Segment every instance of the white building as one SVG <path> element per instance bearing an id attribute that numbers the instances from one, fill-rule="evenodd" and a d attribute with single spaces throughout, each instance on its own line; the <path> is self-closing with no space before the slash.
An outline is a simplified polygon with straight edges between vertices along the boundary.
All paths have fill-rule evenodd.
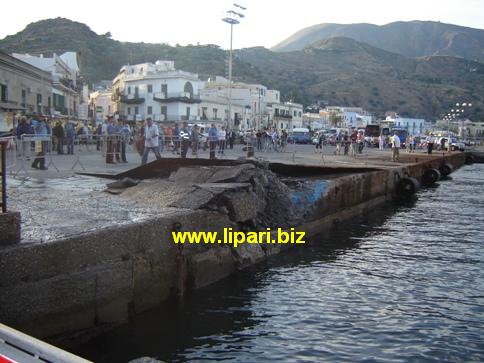
<path id="1" fill-rule="evenodd" d="M 93 92 L 89 95 L 92 117 L 95 121 L 97 123 L 101 122 L 107 118 L 108 116 L 113 114 L 112 103 L 112 94 L 111 90 L 100 90 Z"/>
<path id="2" fill-rule="evenodd" d="M 51 73 L 53 83 L 52 92 L 53 96 L 50 114 L 54 116 L 68 116 L 79 117 L 79 107 L 81 103 L 85 105 L 87 112 L 87 99 L 82 99 L 82 85 L 78 83 L 79 69 L 77 65 L 76 53 L 72 52 L 67 52 L 60 56 L 54 53 L 52 57 L 45 57 L 41 54 L 39 57 L 28 54 L 23 54 L 13 53 L 12 56 L 22 61 L 47 72 Z"/>
<path id="3" fill-rule="evenodd" d="M 425 119 L 405 118 L 401 117 L 393 118 L 391 116 L 387 116 L 386 119 L 387 122 L 392 122 L 393 126 L 400 127 L 406 129 L 409 134 L 414 135 L 420 135 L 424 133 L 425 127 Z"/>
<path id="4" fill-rule="evenodd" d="M 267 87 L 259 84 L 251 84 L 239 82 L 233 82 L 231 89 L 231 117 L 234 127 L 243 130 L 260 128 L 267 124 L 268 118 L 266 97 L 268 93 Z M 210 79 L 203 84 L 200 93 L 202 101 L 201 106 L 201 118 L 226 123 L 228 119 L 228 79 L 218 76 L 214 79 Z"/>
<path id="5" fill-rule="evenodd" d="M 303 126 L 303 105 L 291 102 L 286 102 L 282 103 L 280 102 L 278 103 L 273 103 L 268 107 L 269 113 L 270 124 L 278 129 L 283 130 L 281 129 L 291 130 L 294 128 L 298 128 Z"/>
<path id="6" fill-rule="evenodd" d="M 158 61 L 154 64 L 147 63 L 123 66 L 113 82 L 113 112 L 118 113 L 121 119 L 132 120 L 144 120 L 149 117 L 156 121 L 170 122 L 187 121 L 195 121 L 199 120 L 198 104 L 201 102 L 199 92 L 199 80 L 197 74 L 176 70 L 173 61 Z"/>

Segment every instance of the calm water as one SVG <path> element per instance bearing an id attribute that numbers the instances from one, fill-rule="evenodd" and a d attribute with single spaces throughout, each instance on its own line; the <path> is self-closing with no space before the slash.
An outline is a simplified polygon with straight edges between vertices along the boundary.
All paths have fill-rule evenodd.
<path id="1" fill-rule="evenodd" d="M 291 362 L 318 361 L 333 362 L 352 361 L 377 362 L 450 361 L 455 362 L 484 361 L 484 164 L 465 167 L 452 174 L 453 180 L 441 182 L 438 187 L 421 191 L 416 202 L 408 206 L 385 208 L 364 219 L 352 222 L 344 230 L 320 237 L 303 248 L 282 255 L 190 296 L 181 303 L 168 304 L 138 317 L 130 324 L 95 339 L 77 350 L 81 355 L 100 362 L 124 362 L 144 355 L 168 361 L 213 361 L 252 362 L 276 361 Z"/>

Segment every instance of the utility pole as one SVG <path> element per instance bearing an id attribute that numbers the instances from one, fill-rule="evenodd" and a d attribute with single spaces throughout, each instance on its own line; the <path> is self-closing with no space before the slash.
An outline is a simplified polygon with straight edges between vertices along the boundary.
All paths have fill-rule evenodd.
<path id="1" fill-rule="evenodd" d="M 244 18 L 246 16 L 233 10 L 230 10 L 226 12 L 226 15 L 221 20 L 229 24 L 230 24 L 230 40 L 229 63 L 229 69 L 228 92 L 228 108 L 227 129 L 231 130 L 232 128 L 231 108 L 232 80 L 232 70 L 233 48 L 233 26 L 239 24 L 240 22 L 238 19 Z M 233 6 L 241 10 L 246 10 L 246 8 L 240 5 L 234 3 Z"/>

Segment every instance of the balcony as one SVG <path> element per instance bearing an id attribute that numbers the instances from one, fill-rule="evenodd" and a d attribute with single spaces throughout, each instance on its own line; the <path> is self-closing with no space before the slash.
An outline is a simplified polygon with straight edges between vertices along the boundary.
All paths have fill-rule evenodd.
<path id="1" fill-rule="evenodd" d="M 189 92 L 182 92 L 168 93 L 160 92 L 158 93 L 154 93 L 152 98 L 156 101 L 166 103 L 176 102 L 180 102 L 192 104 L 201 102 L 200 97 L 199 95 L 192 95 L 191 96 Z"/>
<path id="2" fill-rule="evenodd" d="M 120 97 L 120 101 L 121 103 L 130 104 L 141 104 L 145 102 L 145 98 L 139 97 L 139 95 L 135 94 L 133 95 L 121 95 Z"/>
<path id="3" fill-rule="evenodd" d="M 291 115 L 283 114 L 275 114 L 274 117 L 274 119 L 289 120 L 293 119 Z"/>
<path id="4" fill-rule="evenodd" d="M 191 116 L 183 115 L 166 115 L 163 121 L 171 122 L 188 121 L 186 122 L 193 121 L 200 121 L 200 117 L 195 115 L 189 115 Z M 162 118 L 164 116 L 163 114 Z"/>

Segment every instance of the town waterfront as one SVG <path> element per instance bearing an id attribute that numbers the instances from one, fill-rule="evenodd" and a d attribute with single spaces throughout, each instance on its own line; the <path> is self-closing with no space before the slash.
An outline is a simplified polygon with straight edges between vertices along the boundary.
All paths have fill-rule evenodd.
<path id="1" fill-rule="evenodd" d="M 456 362 L 479 361 L 484 360 L 484 275 L 483 268 L 484 218 L 482 211 L 484 204 L 484 165 L 477 164 L 464 167 L 453 173 L 451 180 L 441 181 L 437 187 L 425 189 L 418 193 L 418 200 L 408 205 L 384 207 L 331 233 L 315 238 L 305 246 L 243 271 L 209 287 L 195 292 L 179 301 L 173 301 L 134 318 L 132 322 L 76 348 L 74 352 L 98 362 L 126 361 L 145 356 L 167 361 L 350 361 L 449 361 Z"/>

